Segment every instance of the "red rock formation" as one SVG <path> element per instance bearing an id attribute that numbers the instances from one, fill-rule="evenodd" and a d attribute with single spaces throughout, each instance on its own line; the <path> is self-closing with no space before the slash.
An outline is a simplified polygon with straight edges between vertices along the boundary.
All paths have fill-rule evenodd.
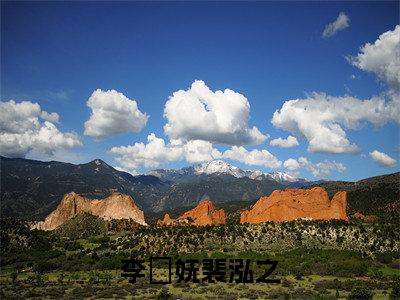
<path id="1" fill-rule="evenodd" d="M 374 221 L 378 220 L 378 217 L 374 215 L 364 215 L 360 212 L 356 212 L 351 216 L 354 218 L 359 219 L 365 221 Z"/>
<path id="2" fill-rule="evenodd" d="M 198 226 L 213 225 L 226 224 L 226 217 L 223 209 L 217 210 L 211 201 L 207 199 L 202 201 L 194 208 L 186 212 L 182 215 L 176 219 L 172 219 L 168 214 L 165 215 L 163 220 L 158 220 L 156 224 L 160 226 L 167 225 L 186 225 L 190 224 Z"/>
<path id="3" fill-rule="evenodd" d="M 316 187 L 311 189 L 286 189 L 285 191 L 275 190 L 269 197 L 261 197 L 253 206 L 250 210 L 246 210 L 241 213 L 240 223 L 258 223 L 270 221 L 283 222 L 303 218 L 318 220 L 324 220 L 339 219 L 348 221 L 346 210 L 347 203 L 346 192 L 340 192 L 336 193 L 330 202 L 327 192 L 322 187 Z"/>
<path id="4" fill-rule="evenodd" d="M 173 225 L 173 224 L 175 220 L 171 218 L 169 214 L 167 214 L 169 213 L 165 214 L 163 220 L 158 220 L 157 223 L 158 226 L 169 225 Z"/>
<path id="5" fill-rule="evenodd" d="M 73 192 L 72 192 L 65 195 L 56 209 L 48 215 L 44 221 L 39 222 L 32 227 L 44 230 L 53 230 L 78 214 L 86 212 L 90 213 L 106 220 L 117 219 L 132 219 L 136 222 L 142 225 L 146 225 L 144 218 L 144 213 L 136 205 L 134 201 L 130 196 L 119 193 L 115 193 L 104 199 L 100 200 L 94 199 L 94 200 L 83 197 Z"/>

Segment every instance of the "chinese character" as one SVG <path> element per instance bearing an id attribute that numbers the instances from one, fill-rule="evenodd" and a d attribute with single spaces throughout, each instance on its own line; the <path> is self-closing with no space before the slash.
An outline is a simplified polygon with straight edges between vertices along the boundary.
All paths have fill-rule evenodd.
<path id="1" fill-rule="evenodd" d="M 279 279 L 267 279 L 277 267 L 278 261 L 275 261 L 268 259 L 264 261 L 257 261 L 257 265 L 271 265 L 271 267 L 265 271 L 265 273 L 260 277 L 256 279 L 256 283 L 279 283 L 282 281 Z"/>
<path id="2" fill-rule="evenodd" d="M 136 279 L 139 277 L 143 277 L 146 275 L 139 273 L 145 269 L 144 265 L 143 267 L 144 260 L 128 259 L 125 260 L 122 260 L 122 269 L 124 272 L 120 275 L 123 277 L 130 277 L 129 282 L 132 283 L 136 283 Z"/>
<path id="3" fill-rule="evenodd" d="M 183 281 L 183 280 L 188 283 L 191 279 L 193 283 L 199 283 L 199 281 L 197 277 L 197 273 L 200 269 L 196 266 L 194 266 L 200 262 L 198 260 L 194 260 L 188 259 L 190 260 L 183 261 L 180 259 L 178 259 L 175 264 L 176 264 L 176 275 L 178 278 L 177 284 Z M 186 279 L 185 277 L 186 269 L 188 273 Z M 190 264 L 188 268 L 186 268 L 186 264 Z"/>
<path id="4" fill-rule="evenodd" d="M 230 259 L 229 262 L 230 263 L 229 268 L 231 270 L 230 275 L 229 283 L 233 283 L 235 275 L 238 275 L 235 280 L 236 283 L 252 283 L 253 281 L 253 272 L 250 268 L 250 259 L 246 259 L 246 261 L 245 265 L 243 265 L 243 259 Z"/>
<path id="5" fill-rule="evenodd" d="M 206 281 L 210 283 L 214 283 L 215 281 L 216 280 L 221 282 L 225 282 L 226 270 L 226 259 L 216 259 L 215 262 L 215 269 L 214 266 L 214 260 L 212 259 L 204 259 L 203 262 L 203 275 L 205 276 L 202 280 L 203 282 Z M 215 280 L 214 281 L 213 276 L 215 276 Z"/>

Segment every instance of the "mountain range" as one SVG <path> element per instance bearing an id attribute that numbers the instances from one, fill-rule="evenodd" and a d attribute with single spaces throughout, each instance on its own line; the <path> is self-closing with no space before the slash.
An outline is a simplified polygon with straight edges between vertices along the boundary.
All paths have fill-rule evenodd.
<path id="1" fill-rule="evenodd" d="M 265 173 L 258 170 L 243 170 L 224 161 L 220 160 L 216 160 L 184 168 L 178 170 L 170 169 L 171 170 L 160 169 L 149 172 L 148 175 L 156 176 L 163 180 L 180 181 L 186 181 L 200 175 L 209 175 L 213 174 L 222 175 L 230 175 L 236 178 L 242 178 L 246 177 L 255 180 L 273 180 L 283 184 L 306 182 L 306 180 L 304 179 L 294 177 L 286 173 L 280 172 Z"/>
<path id="2" fill-rule="evenodd" d="M 75 192 L 85 197 L 103 199 L 115 192 L 123 193 L 132 197 L 137 205 L 146 213 L 155 213 L 179 209 L 185 207 L 192 207 L 204 199 L 208 198 L 218 205 L 232 203 L 250 203 L 264 196 L 268 196 L 272 191 L 292 187 L 303 187 L 317 185 L 324 186 L 330 194 L 343 190 L 349 193 L 348 202 L 351 210 L 356 209 L 361 212 L 365 210 L 369 213 L 377 206 L 394 204 L 396 209 L 396 202 L 399 198 L 399 173 L 377 177 L 357 182 L 309 182 L 280 172 L 266 173 L 259 171 L 245 171 L 220 160 L 175 170 L 169 170 L 159 169 L 144 175 L 135 176 L 115 169 L 101 160 L 97 159 L 85 164 L 74 164 L 54 161 L 46 162 L 17 158 L 0 157 L 1 163 L 1 216 L 6 217 L 10 216 L 31 219 L 42 219 L 57 207 L 64 195 L 70 192 Z"/>

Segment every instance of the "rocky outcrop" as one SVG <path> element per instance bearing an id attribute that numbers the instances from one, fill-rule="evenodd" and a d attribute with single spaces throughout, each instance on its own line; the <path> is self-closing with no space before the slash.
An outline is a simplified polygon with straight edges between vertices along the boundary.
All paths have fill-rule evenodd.
<path id="1" fill-rule="evenodd" d="M 378 217 L 374 215 L 365 215 L 360 212 L 356 212 L 351 216 L 354 218 L 361 220 L 370 222 L 378 220 Z"/>
<path id="2" fill-rule="evenodd" d="M 223 209 L 217 211 L 214 205 L 211 201 L 207 199 L 202 201 L 194 208 L 186 212 L 182 215 L 176 219 L 172 219 L 167 213 L 162 220 L 158 220 L 156 224 L 160 226 L 171 225 L 193 225 L 197 226 L 214 225 L 226 224 L 226 218 L 225 213 Z"/>
<path id="3" fill-rule="evenodd" d="M 158 220 L 157 223 L 158 226 L 169 225 L 173 225 L 174 221 L 175 222 L 174 218 L 173 220 L 167 212 L 164 216 L 165 217 L 161 220 Z"/>
<path id="4" fill-rule="evenodd" d="M 115 193 L 104 199 L 99 200 L 86 198 L 79 195 L 74 192 L 70 192 L 64 196 L 57 208 L 47 216 L 45 220 L 37 223 L 32 227 L 43 230 L 53 230 L 78 214 L 88 212 L 105 220 L 120 219 L 130 219 L 142 225 L 146 225 L 144 218 L 144 213 L 136 205 L 133 199 L 127 195 L 119 193 Z"/>
<path id="5" fill-rule="evenodd" d="M 346 212 L 347 200 L 346 192 L 337 192 L 330 202 L 328 194 L 322 187 L 316 187 L 311 189 L 287 189 L 283 191 L 279 190 L 275 190 L 270 196 L 261 198 L 254 204 L 250 210 L 246 210 L 241 213 L 240 220 L 241 223 L 258 223 L 271 221 L 282 222 L 300 219 L 327 220 L 335 219 L 349 221 Z"/>

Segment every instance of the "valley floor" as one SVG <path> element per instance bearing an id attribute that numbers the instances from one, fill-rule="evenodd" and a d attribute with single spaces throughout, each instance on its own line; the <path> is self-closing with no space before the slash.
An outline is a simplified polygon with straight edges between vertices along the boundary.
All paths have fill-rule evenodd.
<path id="1" fill-rule="evenodd" d="M 280 277 L 282 284 L 258 284 L 198 283 L 176 283 L 165 285 L 149 284 L 146 280 L 135 284 L 128 283 L 126 279 L 121 278 L 119 270 L 104 272 L 50 272 L 40 275 L 30 272 L 20 273 L 15 279 L 10 272 L 3 272 L 0 278 L 1 291 L 0 298 L 5 299 L 142 299 L 348 299 L 352 294 L 355 287 L 362 286 L 376 299 L 390 299 L 393 292 L 393 284 L 390 280 L 369 278 L 370 277 L 351 278 L 331 276 L 308 275 L 300 278 L 289 275 Z"/>
<path id="2" fill-rule="evenodd" d="M 130 231 L 108 232 L 105 226 L 101 232 L 98 220 L 85 215 L 71 226 L 55 232 L 32 231 L 23 223 L 2 220 L 1 233 L 1 258 L 0 299 L 400 299 L 400 273 L 399 242 L 397 224 L 377 223 L 306 222 L 302 221 L 278 224 L 268 223 L 257 225 L 228 224 L 223 226 L 189 227 L 159 227 L 151 226 Z M 272 274 L 272 278 L 281 279 L 281 283 L 209 283 L 201 281 L 197 283 L 177 283 L 175 262 L 179 259 L 183 260 L 196 259 L 201 262 L 205 259 L 249 259 L 253 261 L 270 259 L 279 262 Z M 167 285 L 149 284 L 149 260 L 151 256 L 172 257 L 172 283 Z M 140 278 L 137 283 L 129 283 L 128 278 L 122 277 L 122 259 L 139 258 L 144 260 L 144 278 Z M 157 268 L 158 278 L 166 278 L 167 270 L 163 264 Z M 204 270 L 200 264 L 197 276 L 202 279 Z"/>

